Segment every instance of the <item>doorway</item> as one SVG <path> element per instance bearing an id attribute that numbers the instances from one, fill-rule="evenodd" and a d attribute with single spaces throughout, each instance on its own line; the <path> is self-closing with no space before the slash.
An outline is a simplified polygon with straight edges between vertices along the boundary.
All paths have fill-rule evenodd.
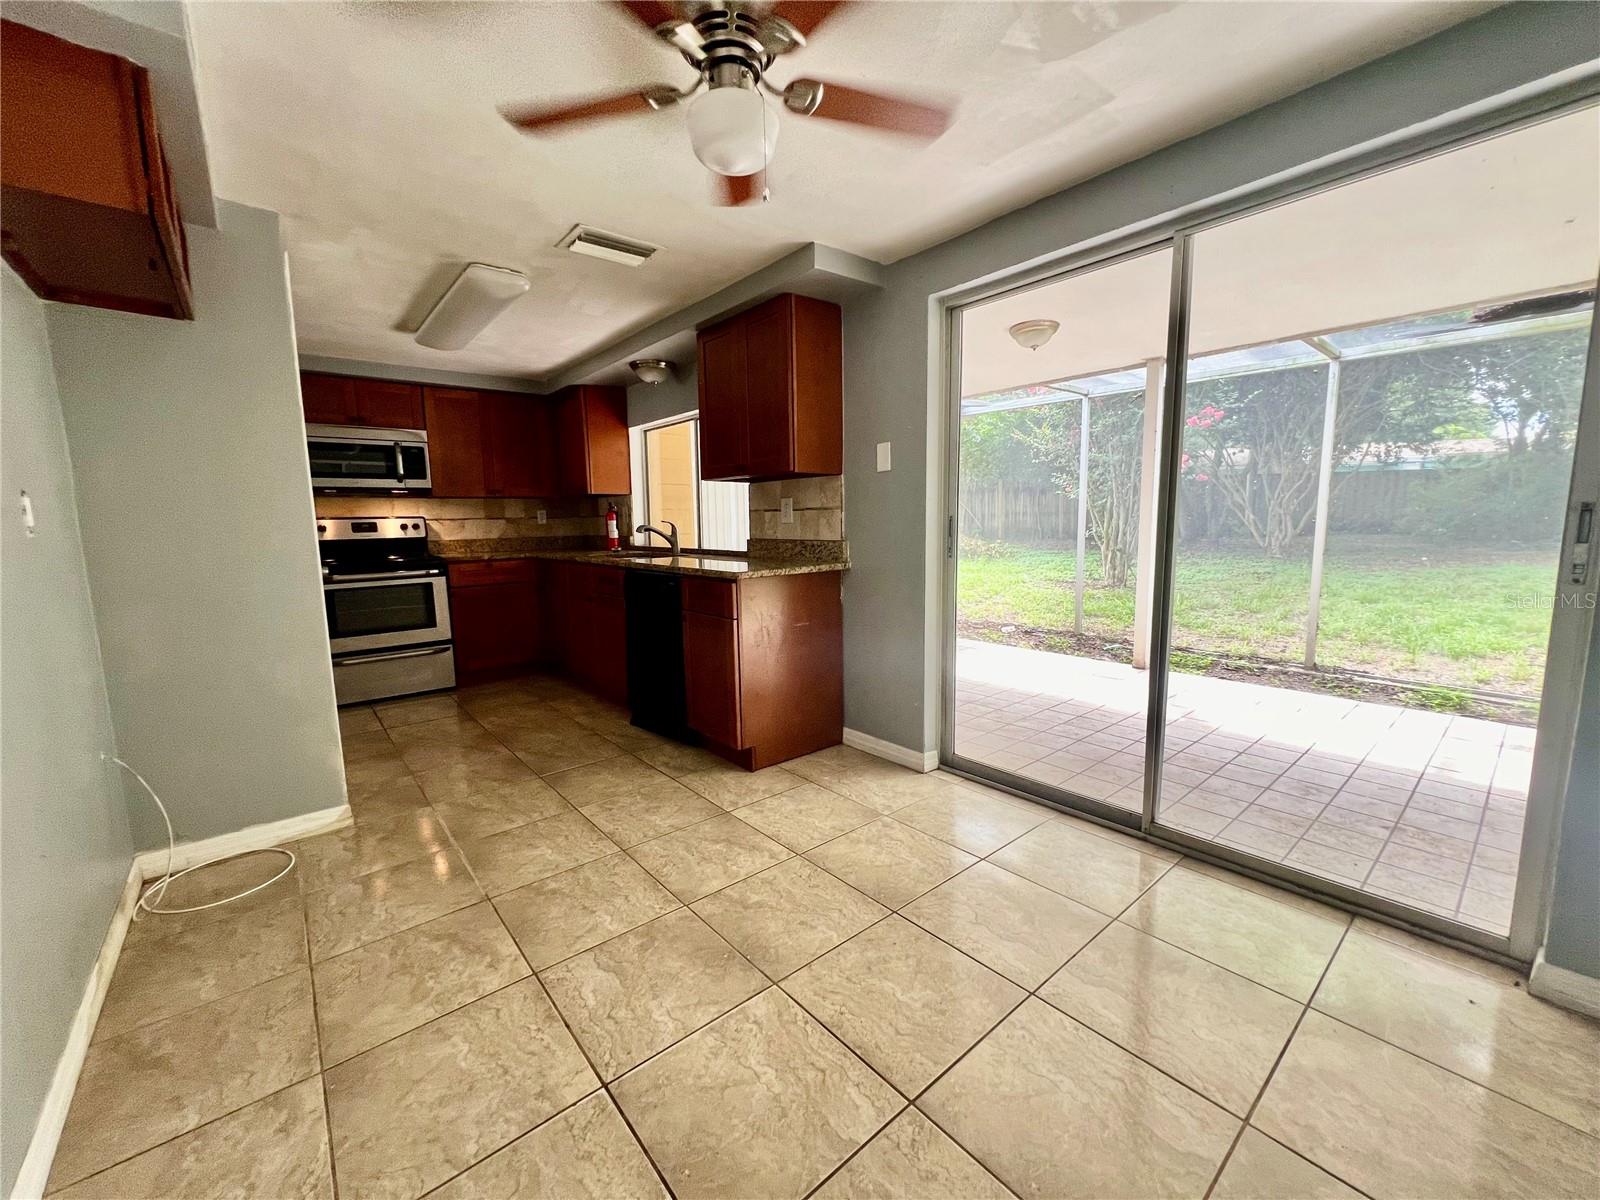
<path id="1" fill-rule="evenodd" d="M 1600 117 L 1588 107 L 1194 228 L 1128 256 L 956 309 L 960 394 L 951 443 L 958 531 L 950 546 L 945 755 L 947 765 L 1376 911 L 1505 951 L 1537 918 L 1538 890 L 1521 878 L 1544 851 L 1529 812 L 1539 808 L 1541 730 L 1566 728 L 1577 696 L 1546 685 L 1547 648 L 1589 617 L 1556 587 L 1574 533 L 1576 505 L 1597 487 L 1573 467 L 1585 392 L 1600 245 Z M 1039 350 L 1005 342 L 1020 320 L 1059 322 Z"/>

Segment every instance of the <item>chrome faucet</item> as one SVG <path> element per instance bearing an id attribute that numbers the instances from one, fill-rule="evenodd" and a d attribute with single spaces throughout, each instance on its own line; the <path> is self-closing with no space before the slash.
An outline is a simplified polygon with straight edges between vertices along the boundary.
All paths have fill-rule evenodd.
<path id="1" fill-rule="evenodd" d="M 637 526 L 635 532 L 642 533 L 653 533 L 661 537 L 667 542 L 673 557 L 679 556 L 679 544 L 678 529 L 675 523 L 669 520 L 662 521 L 670 529 L 670 533 L 665 532 L 653 525 L 643 524 Z"/>

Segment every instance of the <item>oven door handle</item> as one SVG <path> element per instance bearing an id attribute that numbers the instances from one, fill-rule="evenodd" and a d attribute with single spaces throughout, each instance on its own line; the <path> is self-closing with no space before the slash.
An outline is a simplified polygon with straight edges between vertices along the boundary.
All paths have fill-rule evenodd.
<path id="1" fill-rule="evenodd" d="M 447 645 L 433 646 L 396 651 L 348 655 L 334 659 L 333 663 L 335 667 L 425 656 L 450 652 L 453 646 Z"/>
<path id="2" fill-rule="evenodd" d="M 405 581 L 426 578 L 443 578 L 443 572 L 437 569 L 409 571 L 391 571 L 337 575 L 328 575 L 324 584 L 335 585 L 347 583 L 372 582 Z"/>

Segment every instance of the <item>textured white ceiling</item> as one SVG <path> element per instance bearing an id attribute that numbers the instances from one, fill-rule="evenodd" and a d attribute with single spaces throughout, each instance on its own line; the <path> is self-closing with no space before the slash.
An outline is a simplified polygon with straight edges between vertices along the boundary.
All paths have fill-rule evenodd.
<path id="1" fill-rule="evenodd" d="M 951 130 L 921 151 L 892 137 L 786 115 L 770 175 L 772 202 L 739 211 L 712 208 L 706 173 L 691 155 L 679 110 L 651 113 L 532 140 L 497 116 L 497 104 L 553 100 L 693 78 L 680 57 L 604 3 L 193 3 L 189 14 L 218 195 L 280 211 L 285 219 L 300 348 L 309 354 L 539 377 L 814 240 L 889 263 L 1053 192 L 1421 38 L 1488 7 L 1478 2 L 863 3 L 837 13 L 806 48 L 772 70 L 778 84 L 800 74 L 947 96 L 960 106 Z M 418 347 L 408 333 L 466 260 L 526 270 L 534 287 L 467 349 L 452 354 Z M 579 221 L 663 246 L 644 268 L 627 269 L 554 250 L 552 243 Z"/>

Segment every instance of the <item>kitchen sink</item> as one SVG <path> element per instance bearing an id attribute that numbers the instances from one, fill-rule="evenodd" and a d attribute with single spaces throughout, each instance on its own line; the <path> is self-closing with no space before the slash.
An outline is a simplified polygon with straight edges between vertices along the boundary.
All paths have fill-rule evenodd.
<path id="1" fill-rule="evenodd" d="M 748 557 L 748 552 L 713 550 L 685 547 L 677 551 L 677 557 L 688 558 L 692 557 L 730 559 L 744 559 Z M 673 551 L 664 547 L 632 547 L 610 552 L 620 557 L 645 558 L 673 558 Z"/>

